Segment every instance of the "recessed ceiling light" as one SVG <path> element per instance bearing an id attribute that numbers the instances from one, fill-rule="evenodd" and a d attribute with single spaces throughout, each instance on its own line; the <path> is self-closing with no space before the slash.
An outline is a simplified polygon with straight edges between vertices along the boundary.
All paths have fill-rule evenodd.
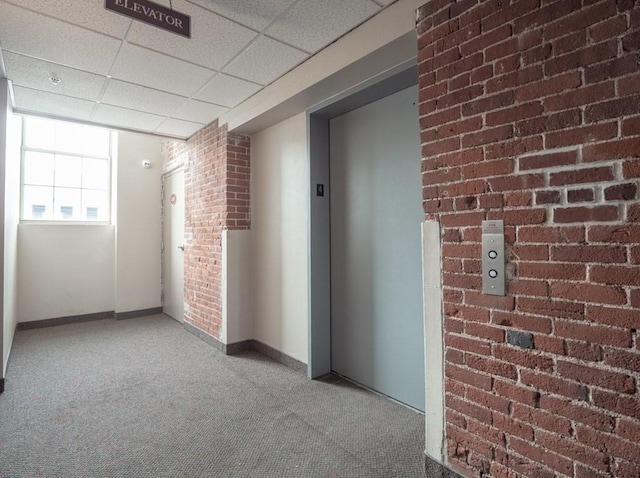
<path id="1" fill-rule="evenodd" d="M 50 82 L 54 85 L 56 85 L 60 84 L 62 80 L 58 77 L 54 75 L 53 75 L 48 78 Z"/>

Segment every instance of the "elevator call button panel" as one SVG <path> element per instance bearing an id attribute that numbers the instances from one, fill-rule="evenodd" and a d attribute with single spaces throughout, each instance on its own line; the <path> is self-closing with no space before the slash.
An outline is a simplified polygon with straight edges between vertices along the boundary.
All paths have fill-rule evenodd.
<path id="1" fill-rule="evenodd" d="M 504 227 L 503 220 L 488 220 L 482 222 L 482 277 L 483 291 L 485 294 L 505 296 L 505 266 Z"/>

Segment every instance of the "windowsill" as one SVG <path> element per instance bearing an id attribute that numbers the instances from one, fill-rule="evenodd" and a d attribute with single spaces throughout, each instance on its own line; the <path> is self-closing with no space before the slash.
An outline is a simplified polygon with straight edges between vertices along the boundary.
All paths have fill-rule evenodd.
<path id="1" fill-rule="evenodd" d="M 19 223 L 21 225 L 26 225 L 31 226 L 35 225 L 40 226 L 110 226 L 114 225 L 110 222 L 94 221 L 58 221 L 36 220 L 20 220 Z"/>

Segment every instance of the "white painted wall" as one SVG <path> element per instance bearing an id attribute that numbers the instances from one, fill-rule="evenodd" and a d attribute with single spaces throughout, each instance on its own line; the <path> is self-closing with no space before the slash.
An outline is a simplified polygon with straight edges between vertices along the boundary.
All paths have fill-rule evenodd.
<path id="1" fill-rule="evenodd" d="M 18 226 L 18 321 L 22 322 L 111 311 L 121 312 L 160 307 L 161 227 L 160 175 L 161 171 L 160 139 L 149 136 L 119 132 L 114 163 L 114 217 L 118 225 L 60 225 L 25 223 Z M 141 159 L 150 159 L 154 166 L 149 170 L 141 168 Z"/>
<path id="2" fill-rule="evenodd" d="M 222 287 L 222 315 L 223 319 L 221 337 L 224 344 L 231 344 L 248 340 L 253 338 L 252 313 L 251 307 L 252 271 L 251 238 L 253 232 L 249 230 L 223 230 L 222 247 L 223 252 L 222 265 L 223 272 Z"/>
<path id="3" fill-rule="evenodd" d="M 12 114 L 11 109 L 7 108 L 6 144 L 4 198 L 4 279 L 3 302 L 3 370 L 6 371 L 9 356 L 18 318 L 17 305 L 18 278 L 17 273 L 17 231 L 19 219 L 20 199 L 20 165 L 21 131 L 22 125 L 21 118 Z"/>
<path id="4" fill-rule="evenodd" d="M 110 225 L 50 225 L 25 223 L 19 225 L 18 232 L 19 296 L 19 322 L 25 322 L 60 317 L 80 315 L 114 310 L 115 285 L 114 274 L 114 246 L 115 228 Z"/>
<path id="5" fill-rule="evenodd" d="M 251 139 L 252 272 L 253 282 L 252 302 L 253 338 L 307 364 L 308 342 L 308 212 L 309 208 L 307 158 L 307 120 L 303 113 L 253 135 Z"/>
<path id="6" fill-rule="evenodd" d="M 116 249 L 116 283 L 115 312 L 126 312 L 161 307 L 161 173 L 162 167 L 161 142 L 159 138 L 147 135 L 128 133 L 119 133 L 117 150 Z M 144 159 L 150 160 L 153 166 L 149 169 L 144 169 L 141 164 Z"/>

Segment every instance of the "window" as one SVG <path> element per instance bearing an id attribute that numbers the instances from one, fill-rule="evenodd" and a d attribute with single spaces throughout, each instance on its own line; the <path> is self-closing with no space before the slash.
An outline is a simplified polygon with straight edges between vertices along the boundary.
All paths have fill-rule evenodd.
<path id="1" fill-rule="evenodd" d="M 34 117 L 24 117 L 22 163 L 22 220 L 67 221 L 81 221 L 106 222 L 110 221 L 111 150 L 111 133 L 106 129 Z"/>

